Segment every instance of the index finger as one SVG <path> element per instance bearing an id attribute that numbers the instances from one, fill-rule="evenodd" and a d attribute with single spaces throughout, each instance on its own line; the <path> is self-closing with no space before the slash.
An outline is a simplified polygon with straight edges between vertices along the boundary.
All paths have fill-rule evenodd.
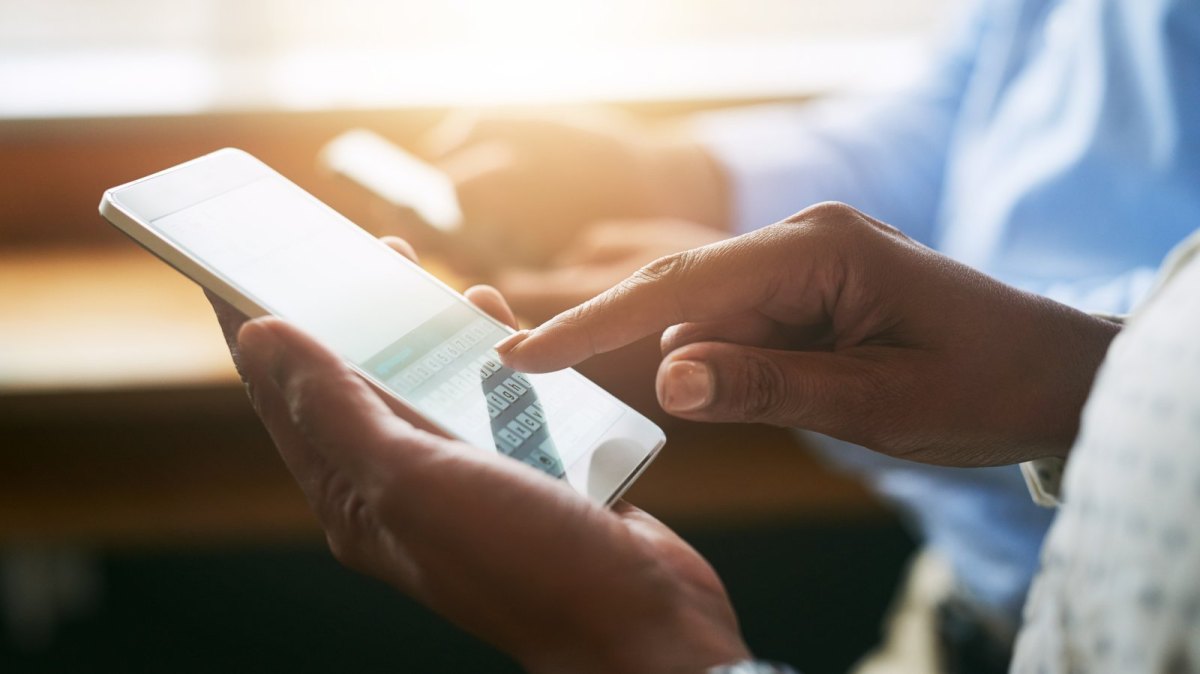
<path id="1" fill-rule="evenodd" d="M 778 253 L 757 232 L 661 258 L 647 265 L 611 289 L 576 307 L 563 312 L 534 330 L 518 333 L 495 347 L 505 364 L 515 369 L 530 372 L 547 372 L 571 366 L 594 355 L 614 350 L 679 323 L 720 319 L 763 304 L 774 294 L 784 269 L 773 262 Z"/>

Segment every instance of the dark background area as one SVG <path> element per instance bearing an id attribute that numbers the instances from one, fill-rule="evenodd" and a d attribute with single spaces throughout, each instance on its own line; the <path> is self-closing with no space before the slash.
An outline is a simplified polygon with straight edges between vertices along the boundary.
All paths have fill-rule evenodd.
<path id="1" fill-rule="evenodd" d="M 328 671 L 383 672 L 409 671 L 518 672 L 518 666 L 384 585 L 341 568 L 322 547 L 274 546 L 194 551 L 109 554 L 100 561 L 104 590 L 95 612 L 63 623 L 48 649 L 23 653 L 6 641 L 0 653 L 0 672 L 249 671 L 323 672 Z M 883 520 L 835 526 L 790 523 L 735 530 L 685 530 L 685 537 L 712 562 L 725 581 L 740 616 L 747 641 L 758 656 L 792 663 L 807 674 L 840 674 L 873 643 L 897 575 L 912 546 L 897 521 Z"/>

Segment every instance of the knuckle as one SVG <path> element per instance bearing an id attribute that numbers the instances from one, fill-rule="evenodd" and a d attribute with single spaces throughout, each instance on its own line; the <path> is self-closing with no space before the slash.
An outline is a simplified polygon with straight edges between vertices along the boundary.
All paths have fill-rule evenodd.
<path id="1" fill-rule="evenodd" d="M 642 267 L 631 277 L 631 281 L 637 284 L 671 283 L 680 280 L 689 270 L 692 265 L 692 256 L 690 252 L 686 251 L 665 256 L 657 259 Z"/>
<path id="2" fill-rule="evenodd" d="M 332 396 L 337 395 L 336 391 L 345 390 L 349 373 L 345 372 L 338 375 L 325 375 L 318 373 L 304 373 L 293 376 L 286 386 L 285 393 L 288 413 L 296 429 L 308 440 L 320 442 L 327 439 L 328 429 L 322 432 L 322 420 L 328 418 L 327 410 L 331 407 Z"/>
<path id="3" fill-rule="evenodd" d="M 819 249 L 825 257 L 826 269 L 843 269 L 847 267 L 861 269 L 869 266 L 868 259 L 878 251 L 880 242 L 899 236 L 904 238 L 897 230 L 873 219 L 845 203 L 830 201 L 813 205 L 799 212 L 780 224 L 781 248 L 798 249 L 809 255 Z"/>
<path id="4" fill-rule="evenodd" d="M 881 233 L 894 237 L 907 238 L 901 231 L 894 227 L 871 217 L 844 202 L 828 201 L 812 205 L 787 219 L 785 223 L 802 226 L 807 230 L 820 234 L 858 238 L 870 233 Z"/>
<path id="5" fill-rule="evenodd" d="M 622 294 L 635 292 L 640 288 L 655 288 L 656 293 L 671 300 L 670 305 L 680 312 L 689 299 L 686 293 L 680 291 L 694 282 L 692 277 L 700 263 L 700 256 L 694 251 L 683 251 L 654 260 L 637 271 L 624 283 Z M 682 320 L 682 316 L 675 316 L 675 322 Z"/>
<path id="6" fill-rule="evenodd" d="M 745 421 L 770 420 L 778 417 L 787 404 L 788 398 L 788 383 L 781 367 L 774 361 L 759 354 L 752 354 L 744 359 L 740 384 L 734 392 L 733 406 L 740 419 Z"/>
<path id="7" fill-rule="evenodd" d="M 859 211 L 844 203 L 835 201 L 826 201 L 817 203 L 807 207 L 784 220 L 787 224 L 800 224 L 810 227 L 820 227 L 832 224 L 840 224 L 848 220 L 858 219 Z"/>
<path id="8" fill-rule="evenodd" d="M 331 551 L 341 564 L 357 569 L 362 556 L 362 548 L 378 526 L 374 504 L 349 480 L 339 472 L 330 470 L 322 473 L 315 488 L 316 510 Z"/>
<path id="9" fill-rule="evenodd" d="M 856 218 L 859 212 L 854 208 L 845 203 L 837 201 L 824 201 L 813 205 L 803 211 L 809 213 L 811 217 L 822 219 L 833 219 Z"/>
<path id="10" fill-rule="evenodd" d="M 314 409 L 319 409 L 321 396 L 325 389 L 317 379 L 307 373 L 300 373 L 289 378 L 284 388 L 284 393 L 290 414 L 295 422 L 302 427 L 308 411 Z"/>
<path id="11" fill-rule="evenodd" d="M 688 335 L 686 324 L 676 324 L 665 329 L 661 335 L 659 340 L 659 344 L 661 355 L 665 356 L 676 349 L 690 342 Z"/>

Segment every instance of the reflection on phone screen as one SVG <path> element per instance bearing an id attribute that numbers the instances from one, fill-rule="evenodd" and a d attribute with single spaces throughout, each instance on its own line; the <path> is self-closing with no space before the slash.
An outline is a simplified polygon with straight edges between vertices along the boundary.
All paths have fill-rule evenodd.
<path id="1" fill-rule="evenodd" d="M 546 408 L 539 399 L 530 377 L 502 365 L 491 346 L 505 336 L 504 331 L 462 303 L 453 303 L 361 364 L 431 417 L 478 446 L 494 446 L 497 451 L 527 463 L 556 477 L 562 477 L 566 471 L 551 434 Z"/>
<path id="2" fill-rule="evenodd" d="M 565 470 L 549 430 L 549 424 L 545 412 L 529 379 L 524 375 L 502 366 L 499 370 L 490 373 L 487 367 L 481 368 L 480 373 L 483 392 L 488 401 L 492 432 L 497 450 L 560 478 L 565 475 Z"/>

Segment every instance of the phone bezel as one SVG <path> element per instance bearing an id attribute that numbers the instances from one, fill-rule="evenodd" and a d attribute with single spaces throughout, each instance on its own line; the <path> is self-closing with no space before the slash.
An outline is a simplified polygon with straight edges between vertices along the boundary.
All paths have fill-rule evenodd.
<path id="1" fill-rule="evenodd" d="M 164 262 L 252 318 L 268 315 L 270 311 L 205 261 L 194 256 L 155 229 L 151 221 L 267 176 L 275 176 L 289 183 L 337 219 L 389 251 L 423 277 L 465 303 L 480 316 L 507 332 L 513 330 L 472 305 L 460 293 L 390 248 L 332 208 L 250 154 L 236 148 L 226 148 L 105 191 L 98 210 L 105 219 Z M 566 467 L 567 481 L 578 491 L 598 502 L 611 505 L 650 464 L 666 440 L 661 428 L 616 398 L 622 414 L 601 438 Z M 395 404 L 402 417 L 424 429 L 446 437 L 460 439 L 452 430 L 440 426 L 364 369 L 349 361 L 344 362 Z M 608 393 L 575 371 L 571 373 L 610 398 Z M 129 201 L 145 201 L 134 207 Z"/>

